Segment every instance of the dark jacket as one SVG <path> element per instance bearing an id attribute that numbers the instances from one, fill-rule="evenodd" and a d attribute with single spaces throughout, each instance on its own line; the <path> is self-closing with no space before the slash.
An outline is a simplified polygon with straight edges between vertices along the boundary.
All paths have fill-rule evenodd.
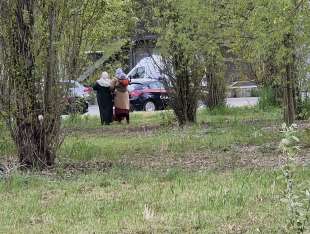
<path id="1" fill-rule="evenodd" d="M 108 124 L 112 122 L 113 112 L 113 105 L 112 101 L 113 101 L 112 93 L 109 87 L 105 87 L 100 85 L 96 82 L 96 83 L 93 87 L 93 91 L 94 89 L 97 93 L 97 100 L 100 112 L 101 122 L 103 124 Z"/>

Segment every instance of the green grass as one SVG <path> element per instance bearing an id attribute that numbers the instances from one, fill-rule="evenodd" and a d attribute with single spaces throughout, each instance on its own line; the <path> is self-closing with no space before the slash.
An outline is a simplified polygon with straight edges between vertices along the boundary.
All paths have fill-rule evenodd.
<path id="1" fill-rule="evenodd" d="M 156 131 L 152 133 L 137 133 L 121 136 L 117 134 L 108 134 L 101 137 L 96 136 L 82 136 L 78 135 L 68 137 L 64 143 L 60 151 L 61 158 L 67 159 L 84 160 L 107 160 L 116 160 L 120 158 L 124 155 L 128 155 L 132 157 L 154 155 L 176 155 L 181 155 L 187 152 L 200 152 L 210 150 L 222 151 L 227 149 L 234 145 L 259 145 L 273 142 L 275 144 L 280 140 L 280 136 L 278 132 L 271 132 L 267 130 L 262 130 L 254 126 L 238 124 L 230 127 L 220 129 L 216 128 L 210 128 L 208 129 L 198 126 L 186 129 L 162 130 Z"/>
<path id="2" fill-rule="evenodd" d="M 246 121 L 259 121 L 270 122 L 281 121 L 282 117 L 281 113 L 279 108 L 272 108 L 268 110 L 264 111 L 257 108 L 250 107 L 234 108 L 225 108 L 221 107 L 214 110 L 210 111 L 206 109 L 198 111 L 198 123 L 204 123 L 206 122 L 214 124 L 231 124 L 235 122 Z M 176 122 L 173 116 L 172 111 L 162 111 L 153 113 L 139 112 L 130 113 L 131 123 L 128 127 L 136 127 L 146 125 L 165 125 L 169 122 Z M 89 116 L 85 116 L 78 115 L 74 116 L 70 116 L 64 119 L 63 123 L 63 127 L 66 128 L 91 129 L 94 128 L 110 128 L 108 127 L 103 127 L 100 125 L 100 121 L 99 117 Z M 125 127 L 117 124 L 113 124 L 113 128 L 121 128 Z"/>
<path id="3" fill-rule="evenodd" d="M 174 127 L 173 129 L 165 127 L 164 121 L 169 121 L 171 114 L 163 112 L 151 113 L 135 113 L 131 116 L 132 122 L 129 126 L 115 124 L 108 127 L 98 127 L 99 122 L 99 118 L 89 117 L 83 118 L 79 117 L 71 118 L 64 121 L 64 127 L 73 129 L 82 128 L 78 133 L 69 135 L 60 150 L 60 158 L 67 160 L 118 160 L 125 155 L 133 158 L 153 155 L 182 156 L 183 153 L 204 152 L 210 150 L 222 151 L 230 148 L 235 145 L 254 145 L 259 146 L 265 144 L 276 144 L 280 141 L 280 136 L 278 131 L 271 130 L 262 128 L 267 126 L 274 125 L 280 116 L 279 110 L 275 109 L 272 111 L 264 112 L 255 108 L 221 108 L 211 112 L 207 110 L 200 111 L 198 117 L 198 125 L 181 129 Z M 152 132 L 135 131 L 134 129 L 143 126 L 152 126 L 161 125 L 163 126 Z M 89 135 L 87 130 L 100 128 L 102 130 Z"/>
<path id="4" fill-rule="evenodd" d="M 90 129 L 97 128 L 108 128 L 111 126 L 105 127 L 107 126 L 101 126 L 100 122 L 100 118 L 96 116 L 80 115 L 73 115 L 66 117 L 63 121 L 63 127 L 66 128 Z M 130 120 L 131 122 L 130 127 L 135 127 L 143 125 L 154 125 L 161 124 L 162 122 L 162 112 L 151 113 L 141 112 L 133 112 L 135 113 L 130 113 Z M 121 128 L 121 125 L 114 123 L 113 126 L 115 128 Z"/>
<path id="5" fill-rule="evenodd" d="M 209 149 L 225 149 L 235 144 L 250 144 L 258 145 L 279 140 L 278 132 L 271 132 L 261 128 L 273 124 L 281 117 L 278 109 L 266 112 L 261 111 L 256 108 L 222 108 L 211 112 L 207 110 L 200 111 L 198 115 L 198 125 L 181 130 L 175 126 L 171 129 L 171 122 L 176 124 L 171 112 L 141 113 L 135 113 L 131 114 L 131 125 L 120 125 L 115 123 L 111 126 L 101 126 L 100 121 L 98 117 L 83 116 L 71 116 L 63 120 L 63 127 L 65 131 L 70 130 L 70 133 L 66 139 L 60 151 L 60 157 L 70 158 L 81 160 L 112 158 L 117 158 L 126 153 L 134 156 L 137 152 L 144 155 L 149 154 L 154 154 L 158 149 L 162 150 L 161 153 L 176 153 L 187 151 L 199 151 Z M 0 134 L 0 156 L 11 155 L 15 154 L 15 149 L 7 131 L 2 130 Z M 144 126 L 155 126 L 159 129 L 149 134 L 142 131 Z M 95 130 L 94 134 L 91 130 Z"/>
<path id="6" fill-rule="evenodd" d="M 7 181 L 0 183 L 0 198 L 1 202 L 0 217 L 0 233 L 7 233 L 168 233 L 279 233 L 284 226 L 286 218 L 284 204 L 278 201 L 285 186 L 276 179 L 280 172 L 262 170 L 258 171 L 238 170 L 221 173 L 209 172 L 191 172 L 174 169 L 167 172 L 158 172 L 113 168 L 110 172 L 82 175 L 64 180 L 51 177 L 41 177 L 33 175 L 15 175 Z M 298 181 L 310 179 L 310 169 L 300 169 L 298 175 Z"/>
<path id="7" fill-rule="evenodd" d="M 268 160 L 277 160 L 277 146 L 281 138 L 279 131 L 281 113 L 279 109 L 264 111 L 254 108 L 221 108 L 211 112 L 207 110 L 199 111 L 198 124 L 181 129 L 172 124 L 174 120 L 170 112 L 144 113 L 134 113 L 131 117 L 131 125 L 100 126 L 99 118 L 75 116 L 64 120 L 63 126 L 68 135 L 59 151 L 57 168 L 44 175 L 35 172 L 31 173 L 17 172 L 8 178 L 0 180 L 0 233 L 284 233 L 284 228 L 287 221 L 287 213 L 285 205 L 281 201 L 285 187 L 279 176 L 282 172 L 273 169 L 268 164 Z M 0 155 L 14 155 L 14 149 L 6 131 L 2 131 L 0 137 Z M 300 182 L 310 180 L 310 167 L 298 167 L 294 183 L 303 185 L 298 189 L 304 189 L 307 185 Z M 297 133 L 303 146 L 309 147 L 310 131 L 306 129 Z M 111 161 L 112 166 L 100 172 L 91 167 L 92 163 Z M 65 167 L 68 163 L 77 167 L 82 164 L 90 168 L 82 173 L 81 170 L 68 171 Z M 258 169 L 248 169 L 256 166 L 252 157 L 265 163 Z M 242 151 L 254 146 L 254 155 Z M 149 126 L 150 131 L 143 131 L 145 126 Z"/>

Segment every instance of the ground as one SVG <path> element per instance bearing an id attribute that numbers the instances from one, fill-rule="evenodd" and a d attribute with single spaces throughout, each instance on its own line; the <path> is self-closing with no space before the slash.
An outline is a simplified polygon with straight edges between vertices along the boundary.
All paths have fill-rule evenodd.
<path id="1" fill-rule="evenodd" d="M 286 233 L 287 211 L 285 204 L 280 200 L 284 197 L 285 186 L 280 167 L 283 163 L 278 146 L 282 136 L 280 130 L 282 114 L 278 108 L 262 111 L 255 107 L 249 108 L 218 109 L 214 111 L 200 110 L 198 117 L 198 124 L 180 129 L 175 124 L 174 117 L 170 111 L 152 113 L 133 113 L 131 125 L 114 125 L 101 128 L 98 117 L 88 116 L 67 117 L 63 122 L 63 127 L 66 138 L 58 154 L 57 166 L 42 172 L 23 173 L 17 171 L 0 182 L 0 233 L 231 233 Z M 297 158 L 297 168 L 294 178 L 302 192 L 309 184 L 300 183 L 310 181 L 310 129 L 309 121 L 298 122 L 299 129 L 297 135 L 300 139 L 301 150 Z M 14 148 L 7 136 L 3 133 L 0 143 L 2 157 L 10 166 L 14 165 Z"/>

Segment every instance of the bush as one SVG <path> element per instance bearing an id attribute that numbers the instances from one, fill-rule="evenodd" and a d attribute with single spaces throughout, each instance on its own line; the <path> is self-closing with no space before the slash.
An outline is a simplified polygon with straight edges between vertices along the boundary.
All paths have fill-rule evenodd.
<path id="1" fill-rule="evenodd" d="M 306 120 L 310 119 L 310 101 L 309 99 L 305 99 L 307 100 L 299 101 L 297 104 L 297 110 L 296 108 L 297 115 L 297 119 L 300 120 Z"/>
<path id="2" fill-rule="evenodd" d="M 277 96 L 275 90 L 271 87 L 264 87 L 260 90 L 259 94 L 260 97 L 258 105 L 260 109 L 265 110 L 270 108 L 271 107 L 275 107 L 279 106 L 279 101 L 278 103 Z"/>
<path id="3" fill-rule="evenodd" d="M 78 97 L 73 97 L 68 99 L 68 104 L 67 102 L 66 107 L 64 113 L 65 114 L 83 114 L 87 112 L 88 108 L 88 104 L 85 99 L 86 98 Z"/>
<path id="4" fill-rule="evenodd" d="M 252 97 L 259 97 L 260 95 L 260 90 L 257 88 L 253 88 L 252 90 L 251 88 L 250 95 Z"/>
<path id="5" fill-rule="evenodd" d="M 96 97 L 96 93 L 95 92 L 91 92 L 90 94 L 86 99 L 87 102 L 91 105 L 95 105 L 97 102 Z"/>
<path id="6" fill-rule="evenodd" d="M 10 136 L 9 132 L 4 123 L 3 120 L 0 119 L 0 156 L 5 156 L 16 153 L 15 152 L 15 147 L 13 142 Z"/>
<path id="7" fill-rule="evenodd" d="M 160 114 L 161 122 L 160 120 L 160 125 L 166 127 L 171 127 L 175 125 L 176 125 L 177 121 L 175 114 L 171 111 L 169 110 L 167 111 L 162 111 Z"/>

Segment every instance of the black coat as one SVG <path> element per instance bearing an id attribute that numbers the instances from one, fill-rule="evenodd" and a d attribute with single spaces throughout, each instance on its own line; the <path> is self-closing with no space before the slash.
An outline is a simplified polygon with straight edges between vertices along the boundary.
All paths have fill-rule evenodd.
<path id="1" fill-rule="evenodd" d="M 104 87 L 100 85 L 96 82 L 96 83 L 93 87 L 93 91 L 94 89 L 97 93 L 97 100 L 100 112 L 101 122 L 103 124 L 109 124 L 112 122 L 113 114 L 113 102 L 112 104 L 113 98 L 112 93 L 109 87 Z"/>

